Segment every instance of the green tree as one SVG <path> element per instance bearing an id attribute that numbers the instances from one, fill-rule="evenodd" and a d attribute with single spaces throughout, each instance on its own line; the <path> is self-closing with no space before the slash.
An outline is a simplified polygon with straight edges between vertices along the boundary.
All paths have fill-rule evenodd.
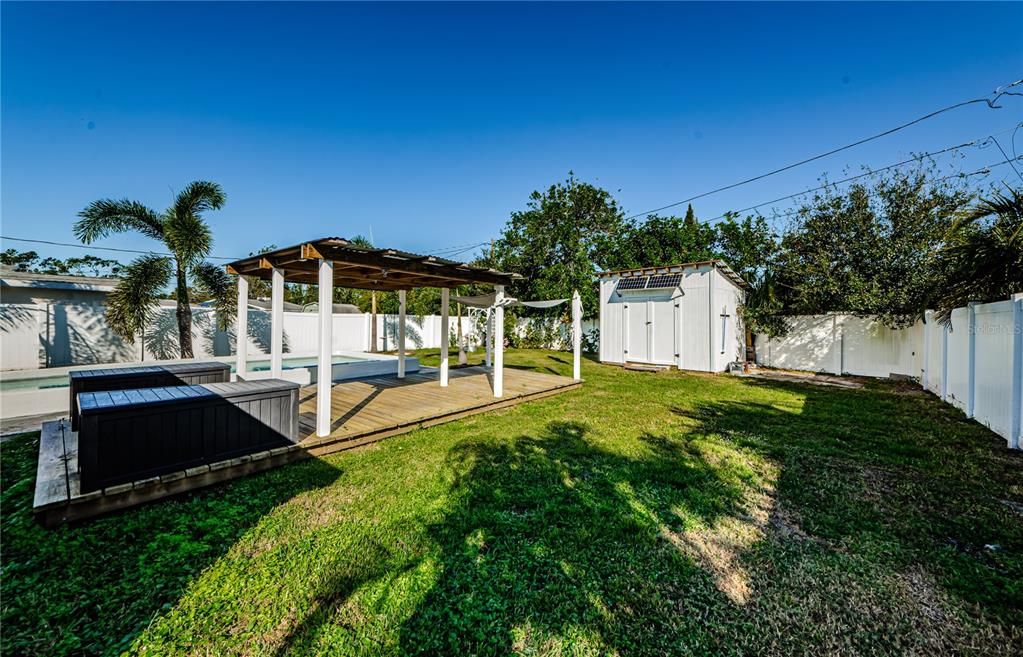
<path id="1" fill-rule="evenodd" d="M 40 258 L 37 252 L 33 251 L 22 252 L 16 249 L 11 248 L 3 251 L 0 255 L 0 264 L 10 267 L 17 271 L 26 271 L 24 272 L 36 271 Z"/>
<path id="2" fill-rule="evenodd" d="M 18 271 L 79 276 L 105 277 L 116 276 L 124 265 L 115 260 L 100 258 L 90 254 L 79 257 L 71 257 L 64 260 L 52 257 L 41 259 L 36 251 L 21 252 L 15 249 L 8 249 L 0 253 L 0 263 L 11 267 Z"/>
<path id="3" fill-rule="evenodd" d="M 525 210 L 513 212 L 489 258 L 501 269 L 522 274 L 524 279 L 511 287 L 510 294 L 523 299 L 571 298 L 572 291 L 578 289 L 588 314 L 596 313 L 597 307 L 597 292 L 594 273 L 613 264 L 615 241 L 621 237 L 626 225 L 622 212 L 611 194 L 600 188 L 578 180 L 570 173 L 567 180 L 553 185 L 543 192 L 536 191 L 531 194 Z"/>
<path id="4" fill-rule="evenodd" d="M 953 309 L 964 306 L 971 301 L 990 301 L 1003 299 L 1014 293 L 1023 292 L 1023 190 L 1009 188 L 1007 193 L 995 192 L 972 208 L 951 229 L 947 246 L 942 254 L 947 264 L 946 282 L 942 286 L 935 305 L 939 321 L 948 322 Z"/>
<path id="5" fill-rule="evenodd" d="M 764 275 L 766 270 L 774 261 L 778 254 L 778 242 L 766 219 L 761 216 L 748 216 L 741 219 L 735 213 L 726 213 L 724 219 L 715 225 L 716 235 L 714 250 L 717 258 L 722 259 L 751 286 L 757 283 Z"/>
<path id="6" fill-rule="evenodd" d="M 193 358 L 189 280 L 213 302 L 219 325 L 225 329 L 230 319 L 233 282 L 223 269 L 205 261 L 212 247 L 213 237 L 202 213 L 222 208 L 227 198 L 219 184 L 196 180 L 178 194 L 170 207 L 159 213 L 136 201 L 104 199 L 95 201 L 80 212 L 74 230 L 76 237 L 85 244 L 90 244 L 112 233 L 134 231 L 158 241 L 170 252 L 170 256 L 145 255 L 139 258 L 123 269 L 116 291 L 109 297 L 107 315 L 111 327 L 130 343 L 145 329 L 156 310 L 160 293 L 174 278 L 177 306 L 176 313 L 180 354 L 182 358 Z"/>
<path id="7" fill-rule="evenodd" d="M 779 248 L 778 242 L 766 219 L 760 215 L 741 218 L 733 213 L 726 213 L 724 219 L 715 225 L 716 235 L 715 247 L 716 257 L 725 261 L 749 286 L 743 303 L 739 309 L 747 335 L 747 346 L 752 346 L 753 333 L 765 333 L 773 337 L 786 334 L 787 325 L 782 315 L 784 309 L 774 271 Z"/>
<path id="8" fill-rule="evenodd" d="M 694 215 L 688 213 L 685 219 L 673 216 L 649 215 L 645 221 L 628 226 L 613 250 L 615 260 L 614 269 L 620 269 L 668 265 L 705 260 L 716 257 L 715 244 L 717 236 L 714 228 L 697 221 Z"/>
<path id="9" fill-rule="evenodd" d="M 838 311 L 869 315 L 896 329 L 912 324 L 935 299 L 943 280 L 942 247 L 952 223 L 971 198 L 963 182 L 948 182 L 931 174 L 929 168 L 881 175 L 840 193 L 830 186 L 802 204 L 792 225 L 782 239 L 777 275 L 787 313 L 810 314 Z"/>
<path id="10" fill-rule="evenodd" d="M 687 226 L 694 226 L 698 223 L 692 204 L 688 204 L 686 213 L 684 221 Z"/>

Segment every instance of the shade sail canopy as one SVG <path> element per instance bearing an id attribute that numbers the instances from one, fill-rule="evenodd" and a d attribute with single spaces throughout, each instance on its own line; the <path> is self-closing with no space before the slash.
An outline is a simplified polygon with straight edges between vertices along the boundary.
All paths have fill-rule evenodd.
<path id="1" fill-rule="evenodd" d="M 510 297 L 505 297 L 502 301 L 501 305 L 508 307 L 521 306 L 541 309 L 545 309 L 555 307 L 568 301 L 568 299 L 559 299 L 535 301 L 523 301 Z M 473 296 L 454 296 L 450 298 L 455 301 L 470 307 L 483 308 L 490 308 L 497 304 L 495 293 L 481 295 Z"/>
<path id="2" fill-rule="evenodd" d="M 522 279 L 520 275 L 483 267 L 478 267 L 434 256 L 414 254 L 393 249 L 381 249 L 361 247 L 344 238 L 330 237 L 311 241 L 238 260 L 227 265 L 228 273 L 271 280 L 273 268 L 283 271 L 285 282 L 318 284 L 317 272 L 320 259 L 334 262 L 334 286 L 374 290 L 397 290 L 427 287 L 449 288 L 467 284 L 510 285 L 513 281 Z"/>

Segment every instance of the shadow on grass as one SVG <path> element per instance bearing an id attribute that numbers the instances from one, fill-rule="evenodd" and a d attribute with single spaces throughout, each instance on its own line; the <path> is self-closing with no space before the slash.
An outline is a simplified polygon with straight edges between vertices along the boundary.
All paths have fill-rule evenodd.
<path id="1" fill-rule="evenodd" d="M 715 640 L 705 623 L 709 615 L 724 614 L 737 602 L 723 588 L 730 578 L 743 579 L 738 562 L 720 558 L 708 542 L 723 518 L 748 518 L 749 489 L 757 483 L 755 472 L 711 462 L 699 448 L 682 440 L 647 433 L 638 436 L 635 457 L 604 451 L 587 439 L 588 426 L 574 422 L 552 422 L 538 435 L 524 435 L 505 441 L 466 441 L 453 448 L 447 459 L 453 478 L 443 520 L 424 528 L 436 550 L 427 557 L 404 561 L 384 546 L 368 543 L 360 531 L 350 532 L 351 548 L 340 550 L 342 562 L 321 564 L 328 576 L 314 594 L 311 613 L 292 627 L 274 654 L 305 654 L 358 604 L 350 598 L 362 584 L 390 579 L 435 559 L 439 576 L 398 631 L 396 649 L 402 654 L 507 654 L 525 645 L 547 645 L 551 652 L 583 645 L 628 653 L 638 647 L 647 652 L 678 653 L 693 648 L 707 649 Z M 369 632 L 352 628 L 363 643 L 379 640 Z M 699 601 L 687 610 L 687 598 Z M 378 613 L 366 608 L 359 615 Z"/>
<path id="2" fill-rule="evenodd" d="M 751 381 L 724 394 L 691 398 L 678 393 L 679 377 L 626 378 L 615 394 L 626 420 L 601 415 L 598 436 L 584 422 L 548 421 L 549 414 L 520 415 L 528 428 L 494 419 L 507 438 L 474 438 L 459 427 L 438 490 L 400 489 L 415 507 L 390 520 L 388 511 L 324 517 L 330 530 L 317 538 L 331 545 L 301 554 L 309 576 L 293 583 L 301 612 L 258 619 L 276 631 L 238 629 L 230 620 L 259 613 L 260 593 L 233 609 L 207 594 L 236 595 L 215 576 L 167 631 L 172 641 L 220 639 L 243 653 L 258 645 L 279 655 L 337 651 L 435 654 L 582 653 L 654 654 L 791 653 L 789 644 L 808 648 L 830 641 L 820 652 L 856 654 L 845 638 L 881 637 L 866 647 L 917 646 L 915 637 L 948 626 L 944 655 L 978 637 L 946 620 L 943 596 L 920 604 L 904 583 L 922 582 L 939 593 L 950 591 L 1009 622 L 1018 618 L 1021 530 L 996 496 L 1021 483 L 1018 474 L 990 483 L 976 481 L 997 472 L 997 455 L 973 458 L 988 449 L 986 429 L 966 426 L 945 407 L 870 390 L 850 391 Z M 118 652 L 153 618 L 170 609 L 199 570 L 223 554 L 272 507 L 304 490 L 328 486 L 340 474 L 318 460 L 297 464 L 183 500 L 164 503 L 51 537 L 26 521 L 26 511 L 9 504 L 31 504 L 26 473 L 11 473 L 4 446 L 4 652 L 56 654 Z M 313 494 L 305 501 L 318 511 L 326 501 Z M 984 541 L 1006 548 L 985 554 Z M 279 578 L 294 578 L 294 560 Z"/>
<path id="3" fill-rule="evenodd" d="M 157 614 L 170 608 L 202 569 L 227 553 L 245 532 L 276 507 L 304 491 L 330 485 L 342 472 L 317 458 L 197 492 L 80 524 L 47 530 L 34 521 L 31 511 L 39 436 L 26 435 L 2 444 L 2 513 L 4 585 L 2 654 L 120 654 Z"/>
<path id="4" fill-rule="evenodd" d="M 457 502 L 446 519 L 428 530 L 442 551 L 442 575 L 401 630 L 401 652 L 424 654 L 507 654 L 525 645 L 549 647 L 552 653 L 581 643 L 626 654 L 637 647 L 662 654 L 713 642 L 700 616 L 727 610 L 730 601 L 716 589 L 712 574 L 697 564 L 699 549 L 689 531 L 699 526 L 714 526 L 723 515 L 744 514 L 744 482 L 720 478 L 721 471 L 680 439 L 643 434 L 641 455 L 632 458 L 602 451 L 586 440 L 587 426 L 572 422 L 552 422 L 541 436 L 523 436 L 501 444 L 476 442 L 463 444 L 451 453 L 450 462 L 456 477 L 452 493 Z M 685 610 L 683 600 L 693 588 L 705 591 L 707 609 Z"/>

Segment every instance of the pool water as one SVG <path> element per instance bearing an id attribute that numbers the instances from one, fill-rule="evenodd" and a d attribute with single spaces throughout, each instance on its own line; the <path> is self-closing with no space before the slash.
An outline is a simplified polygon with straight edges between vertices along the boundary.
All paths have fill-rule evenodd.
<path id="1" fill-rule="evenodd" d="M 13 379 L 0 380 L 0 392 L 7 392 L 37 390 L 57 388 L 66 388 L 70 385 L 66 374 L 57 376 Z M 283 369 L 289 369 L 315 367 L 318 361 L 317 357 L 298 357 L 294 358 L 283 358 Z M 270 371 L 270 360 L 261 360 L 249 361 L 248 366 L 249 371 Z M 338 364 L 358 362 L 365 359 L 346 356 L 333 356 L 332 363 Z M 231 371 L 235 372 L 235 365 L 231 363 Z"/>

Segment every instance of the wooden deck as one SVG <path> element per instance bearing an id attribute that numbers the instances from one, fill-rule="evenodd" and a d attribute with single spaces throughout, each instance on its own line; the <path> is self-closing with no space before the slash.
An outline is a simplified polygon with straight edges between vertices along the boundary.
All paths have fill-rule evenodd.
<path id="1" fill-rule="evenodd" d="M 316 385 L 304 387 L 300 393 L 300 445 L 318 454 L 340 450 L 421 428 L 559 393 L 577 386 L 581 383 L 570 378 L 505 367 L 504 375 L 504 396 L 498 399 L 493 396 L 490 372 L 479 367 L 450 370 L 449 387 L 443 388 L 439 385 L 437 371 L 429 370 L 409 375 L 404 379 L 388 376 L 336 383 L 332 388 L 331 433 L 328 437 L 315 437 L 316 405 Z"/>
<path id="2" fill-rule="evenodd" d="M 211 485 L 301 459 L 349 449 L 401 434 L 577 388 L 582 384 L 570 378 L 505 367 L 504 397 L 493 398 L 490 373 L 480 367 L 451 369 L 449 387 L 440 388 L 437 370 L 422 371 L 400 380 L 392 375 L 337 383 L 332 387 L 332 433 L 324 438 L 315 435 L 315 385 L 300 390 L 299 425 L 300 440 L 297 444 L 134 482 L 113 486 L 85 494 L 81 494 L 77 459 L 77 435 L 66 420 L 43 423 L 34 505 L 34 510 L 45 525 L 50 526 L 95 516 Z"/>

